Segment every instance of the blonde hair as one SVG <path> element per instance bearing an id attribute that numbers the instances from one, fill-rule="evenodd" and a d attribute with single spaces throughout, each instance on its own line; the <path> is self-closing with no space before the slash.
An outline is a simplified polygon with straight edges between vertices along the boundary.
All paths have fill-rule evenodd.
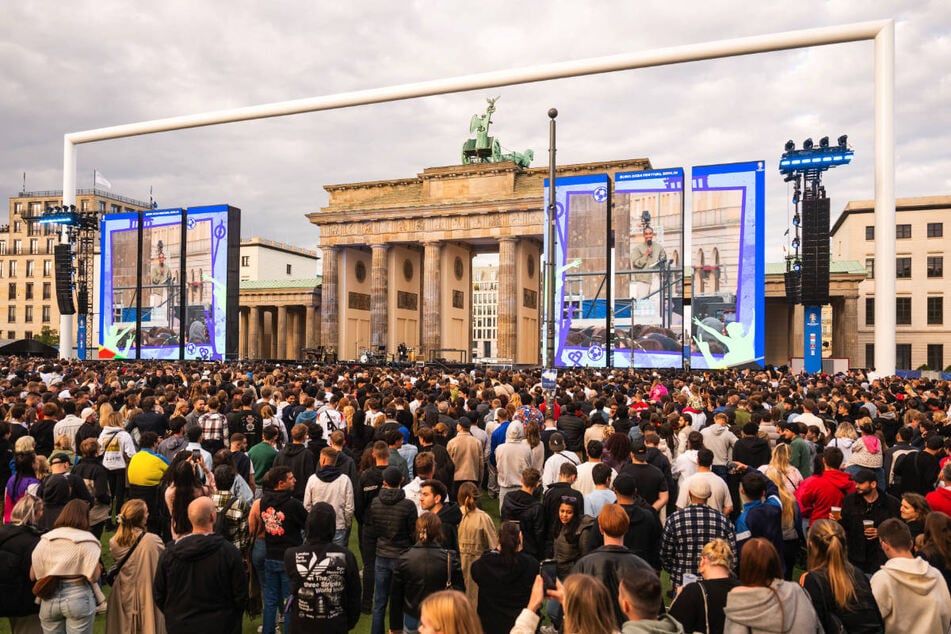
<path id="1" fill-rule="evenodd" d="M 14 448 L 15 453 L 27 453 L 35 451 L 35 438 L 28 435 L 26 436 L 22 436 L 16 440 Z"/>
<path id="2" fill-rule="evenodd" d="M 147 505 L 142 499 L 133 499 L 124 503 L 117 519 L 118 523 L 118 527 L 115 535 L 116 543 L 121 546 L 130 547 L 140 532 L 146 530 L 147 510 Z"/>
<path id="3" fill-rule="evenodd" d="M 38 454 L 35 458 L 35 477 L 41 481 L 47 477 L 50 473 L 50 466 L 47 457 Z"/>
<path id="4" fill-rule="evenodd" d="M 721 538 L 715 538 L 706 544 L 701 551 L 701 557 L 705 557 L 709 564 L 721 566 L 732 569 L 734 561 L 734 554 L 727 541 Z"/>
<path id="5" fill-rule="evenodd" d="M 858 439 L 858 435 L 853 424 L 847 421 L 842 421 L 837 427 L 834 436 L 836 438 L 849 438 L 854 440 Z"/>
<path id="6" fill-rule="evenodd" d="M 508 403 L 516 409 L 522 406 L 522 402 L 519 394 L 515 392 L 509 399 Z"/>
<path id="7" fill-rule="evenodd" d="M 445 634 L 483 634 L 481 623 L 474 609 L 464 593 L 453 590 L 444 590 L 430 595 L 422 602 L 420 610 L 421 614 L 434 629 Z"/>
<path id="8" fill-rule="evenodd" d="M 611 596 L 603 582 L 593 576 L 584 574 L 571 574 L 564 581 L 564 631 L 571 634 L 613 634 L 617 628 Z"/>
<path id="9" fill-rule="evenodd" d="M 794 527 L 795 517 L 795 506 L 796 500 L 794 495 L 785 486 L 785 473 L 779 472 L 774 466 L 768 466 L 765 475 L 776 485 L 782 506 L 781 523 L 784 530 L 789 529 Z"/>
<path id="10" fill-rule="evenodd" d="M 67 434 L 60 434 L 56 439 L 54 444 L 54 448 L 58 450 L 73 451 L 73 439 Z"/>
<path id="11" fill-rule="evenodd" d="M 814 522 L 808 532 L 808 568 L 813 571 L 825 568 L 830 584 L 834 601 L 840 609 L 846 609 L 858 599 L 849 569 L 845 532 L 839 523 L 831 520 L 823 519 Z"/>
<path id="12" fill-rule="evenodd" d="M 774 468 L 781 474 L 785 475 L 791 465 L 790 460 L 790 453 L 788 445 L 784 444 L 777 444 L 773 450 L 769 464 L 769 468 Z"/>

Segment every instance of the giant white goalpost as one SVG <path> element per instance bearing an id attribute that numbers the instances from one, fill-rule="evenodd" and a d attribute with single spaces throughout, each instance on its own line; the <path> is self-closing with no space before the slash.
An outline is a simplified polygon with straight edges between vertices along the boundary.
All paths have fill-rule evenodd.
<path id="1" fill-rule="evenodd" d="M 64 134 L 63 201 L 65 205 L 75 204 L 77 173 L 77 145 L 147 134 L 341 108 L 542 81 L 809 47 L 869 40 L 874 40 L 874 179 L 876 287 L 875 318 L 875 367 L 880 375 L 895 374 L 895 271 L 894 114 L 894 21 L 890 19 L 732 39 L 449 78 L 423 82 L 160 119 Z M 60 321 L 60 356 L 66 358 L 74 357 L 73 315 L 62 315 Z"/>

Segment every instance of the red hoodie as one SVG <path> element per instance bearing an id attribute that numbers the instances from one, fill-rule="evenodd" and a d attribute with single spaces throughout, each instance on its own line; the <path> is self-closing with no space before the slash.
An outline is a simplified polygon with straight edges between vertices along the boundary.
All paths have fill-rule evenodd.
<path id="1" fill-rule="evenodd" d="M 951 516 L 951 488 L 945 487 L 940 487 L 934 491 L 928 493 L 925 497 L 932 510 L 932 511 L 941 512 Z"/>
<path id="2" fill-rule="evenodd" d="M 816 520 L 829 518 L 830 510 L 833 505 L 841 507 L 843 498 L 847 494 L 855 491 L 855 485 L 849 473 L 834 469 L 826 469 L 821 476 L 812 476 L 804 480 L 796 491 L 797 500 L 801 508 L 802 515 L 809 518 L 810 524 Z"/>

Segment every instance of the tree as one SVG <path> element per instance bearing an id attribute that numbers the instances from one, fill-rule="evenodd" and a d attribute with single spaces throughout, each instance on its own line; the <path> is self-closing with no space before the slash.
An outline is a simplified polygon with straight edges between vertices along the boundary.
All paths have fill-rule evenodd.
<path id="1" fill-rule="evenodd" d="M 59 345 L 59 336 L 58 331 L 47 326 L 43 326 L 39 334 L 34 335 L 34 339 L 39 341 L 47 345 L 55 347 Z"/>

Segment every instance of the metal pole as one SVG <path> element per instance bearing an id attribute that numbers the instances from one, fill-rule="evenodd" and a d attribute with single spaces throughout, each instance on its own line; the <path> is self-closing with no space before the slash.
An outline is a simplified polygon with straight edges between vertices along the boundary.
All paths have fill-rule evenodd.
<path id="1" fill-rule="evenodd" d="M 896 303 L 895 299 L 896 277 L 896 217 L 894 150 L 894 22 L 888 21 L 875 36 L 875 179 L 874 183 L 875 195 L 874 207 L 875 227 L 875 321 L 874 342 L 875 370 L 881 376 L 894 375 L 896 367 Z"/>
<path id="2" fill-rule="evenodd" d="M 555 367 L 555 277 L 556 198 L 556 118 L 559 112 L 554 107 L 547 112 L 550 119 L 549 182 L 547 242 L 548 248 L 546 256 L 547 276 L 547 285 L 546 310 L 547 314 L 546 353 L 546 368 L 551 369 Z M 546 415 L 554 418 L 554 390 L 550 390 L 546 396 Z"/>

